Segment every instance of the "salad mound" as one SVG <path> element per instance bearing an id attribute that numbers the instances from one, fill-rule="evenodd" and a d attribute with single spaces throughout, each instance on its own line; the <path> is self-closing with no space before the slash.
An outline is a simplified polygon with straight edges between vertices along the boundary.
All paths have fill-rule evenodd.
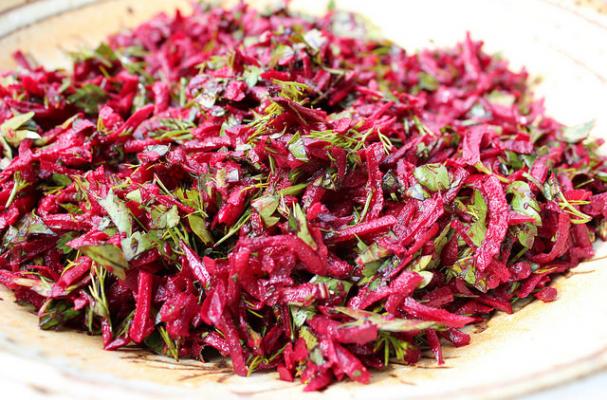
<path id="1" fill-rule="evenodd" d="M 231 9 L 197 5 L 191 15 L 158 16 L 132 30 L 114 35 L 95 49 L 71 53 L 73 70 L 50 70 L 38 65 L 25 53 L 14 54 L 20 68 L 0 75 L 0 283 L 13 291 L 18 302 L 34 305 L 42 329 L 72 328 L 100 335 L 107 351 L 136 345 L 173 358 L 229 359 L 236 374 L 247 375 L 258 370 L 276 370 L 281 380 L 304 382 L 306 390 L 320 390 L 344 378 L 367 384 L 372 370 L 395 364 L 414 364 L 426 353 L 443 363 L 442 346 L 465 346 L 471 341 L 468 327 L 488 319 L 497 311 L 511 313 L 516 305 L 535 298 L 549 303 L 558 297 L 551 280 L 593 256 L 593 241 L 607 237 L 607 166 L 597 150 L 603 141 L 589 137 L 592 122 L 567 128 L 545 114 L 542 101 L 534 98 L 526 71 L 511 71 L 503 58 L 489 55 L 469 36 L 452 48 L 409 53 L 390 41 L 372 37 L 360 17 L 331 10 L 322 18 L 307 18 L 282 9 L 261 13 L 241 3 Z"/>

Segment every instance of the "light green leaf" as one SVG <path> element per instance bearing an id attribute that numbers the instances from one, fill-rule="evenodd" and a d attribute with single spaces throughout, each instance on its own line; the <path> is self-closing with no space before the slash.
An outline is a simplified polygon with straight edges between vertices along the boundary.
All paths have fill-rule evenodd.
<path id="1" fill-rule="evenodd" d="M 40 276 L 40 279 L 18 278 L 13 281 L 15 284 L 29 288 L 33 291 L 42 296 L 47 297 L 51 295 L 52 286 L 52 282 L 45 278 Z"/>
<path id="2" fill-rule="evenodd" d="M 6 231 L 2 240 L 2 247 L 5 249 L 10 248 L 14 245 L 27 240 L 28 236 L 33 234 L 56 235 L 53 231 L 48 228 L 39 216 L 33 212 L 22 217 L 15 226 L 11 225 Z"/>
<path id="3" fill-rule="evenodd" d="M 291 312 L 293 324 L 296 328 L 301 328 L 305 324 L 306 320 L 311 319 L 316 313 L 314 309 L 310 307 L 289 306 Z"/>
<path id="4" fill-rule="evenodd" d="M 16 148 L 20 143 L 22 141 L 26 139 L 40 139 L 41 136 L 36 132 L 30 129 L 19 129 L 24 125 L 29 124 L 35 114 L 34 112 L 30 112 L 23 114 L 18 114 L 0 124 L 0 133 L 5 141 Z"/>
<path id="5" fill-rule="evenodd" d="M 206 245 L 212 244 L 214 240 L 211 234 L 207 228 L 205 219 L 198 215 L 194 214 L 191 214 L 187 217 L 190 227 L 195 235 Z"/>
<path id="6" fill-rule="evenodd" d="M 152 218 L 153 226 L 157 229 L 170 229 L 178 225 L 180 221 L 179 213 L 177 208 L 174 204 L 170 209 L 166 210 L 165 206 L 156 207 L 152 209 Z"/>
<path id="7" fill-rule="evenodd" d="M 288 149 L 295 159 L 306 162 L 309 161 L 306 150 L 303 138 L 301 138 L 300 133 L 295 133 L 288 143 Z"/>
<path id="8" fill-rule="evenodd" d="M 280 218 L 273 216 L 279 204 L 279 197 L 275 195 L 269 194 L 258 198 L 254 200 L 251 204 L 254 209 L 258 212 L 264 223 L 268 227 L 272 226 L 279 222 Z"/>
<path id="9" fill-rule="evenodd" d="M 470 255 L 466 255 L 454 263 L 455 264 L 448 269 L 450 273 L 463 279 L 465 282 L 483 292 L 487 291 L 486 281 L 482 279 L 477 280 L 476 273 L 476 269 L 474 265 L 474 257 Z"/>
<path id="10" fill-rule="evenodd" d="M 145 151 L 149 152 L 153 152 L 159 155 L 160 156 L 164 156 L 169 150 L 169 146 L 167 145 L 163 145 L 159 144 L 157 145 L 150 145 L 145 148 Z"/>
<path id="11" fill-rule="evenodd" d="M 430 271 L 423 270 L 418 272 L 418 273 L 423 279 L 423 280 L 418 287 L 420 289 L 425 287 L 432 281 L 434 274 Z"/>
<path id="12" fill-rule="evenodd" d="M 408 188 L 405 192 L 406 196 L 414 199 L 422 201 L 430 197 L 431 197 L 427 191 L 418 183 L 416 183 Z"/>
<path id="13" fill-rule="evenodd" d="M 352 323 L 348 323 L 344 325 L 359 324 L 368 321 L 376 325 L 379 330 L 393 332 L 408 332 L 440 327 L 440 325 L 432 321 L 425 321 L 414 319 L 388 318 L 377 313 L 363 310 L 357 310 L 346 307 L 335 307 L 332 309 L 348 316 L 358 321 Z"/>
<path id="14" fill-rule="evenodd" d="M 310 352 L 310 360 L 317 365 L 323 365 L 325 362 L 324 358 L 320 349 L 321 348 L 316 348 Z"/>
<path id="15" fill-rule="evenodd" d="M 486 228 L 487 205 L 482 195 L 478 190 L 474 190 L 472 198 L 473 199 L 473 203 L 467 206 L 467 212 L 474 218 L 474 222 L 470 226 L 468 234 L 475 245 L 480 246 L 485 238 L 487 227 Z"/>
<path id="16" fill-rule="evenodd" d="M 88 114 L 93 114 L 98 113 L 99 105 L 107 99 L 107 93 L 102 88 L 94 84 L 88 83 L 75 90 L 75 92 L 67 98 L 68 103 L 72 104 L 81 109 Z"/>
<path id="17" fill-rule="evenodd" d="M 0 131 L 5 132 L 12 131 L 16 130 L 28 122 L 34 117 L 35 113 L 33 112 L 29 112 L 24 114 L 18 114 L 7 120 L 3 122 L 0 127 Z"/>
<path id="18" fill-rule="evenodd" d="M 316 275 L 310 280 L 310 283 L 321 284 L 325 284 L 330 293 L 333 294 L 342 293 L 347 294 L 350 290 L 353 284 L 351 282 L 343 280 L 328 277 L 324 276 Z"/>
<path id="19" fill-rule="evenodd" d="M 125 233 L 127 236 L 131 236 L 132 230 L 132 220 L 128 209 L 123 201 L 119 197 L 115 195 L 111 188 L 107 195 L 104 199 L 99 199 L 98 202 L 104 209 L 114 224 L 121 233 Z"/>
<path id="20" fill-rule="evenodd" d="M 504 106 L 505 107 L 510 107 L 514 104 L 516 100 L 515 96 L 510 93 L 498 90 L 494 90 L 488 95 L 487 99 L 491 104 Z"/>
<path id="21" fill-rule="evenodd" d="M 426 271 L 424 271 L 429 265 L 433 258 L 433 256 L 431 255 L 424 255 L 415 260 L 407 269 L 418 273 L 423 276 L 428 276 L 427 275 L 421 274 Z"/>
<path id="22" fill-rule="evenodd" d="M 569 127 L 565 127 L 562 131 L 562 138 L 566 141 L 570 143 L 576 143 L 581 141 L 587 138 L 594 127 L 596 121 L 592 120 L 585 123 Z"/>
<path id="23" fill-rule="evenodd" d="M 507 193 L 513 195 L 511 206 L 513 210 L 523 215 L 531 217 L 535 220 L 535 224 L 539 226 L 542 224 L 541 217 L 539 213 L 540 209 L 538 202 L 534 198 L 528 183 L 521 181 L 514 181 L 507 187 Z"/>
<path id="24" fill-rule="evenodd" d="M 125 197 L 130 200 L 133 201 L 140 203 L 142 203 L 143 202 L 140 189 L 136 189 L 128 193 L 127 194 Z"/>
<path id="25" fill-rule="evenodd" d="M 310 350 L 314 349 L 318 344 L 318 341 L 316 337 L 308 328 L 304 326 L 304 327 L 301 328 L 299 332 L 299 336 L 303 339 L 306 344 L 306 347 Z"/>
<path id="26" fill-rule="evenodd" d="M 365 265 L 373 262 L 378 261 L 390 255 L 391 251 L 385 248 L 374 242 L 371 245 L 362 247 L 359 255 L 356 260 L 356 263 L 360 265 Z"/>
<path id="27" fill-rule="evenodd" d="M 305 43 L 312 49 L 313 53 L 317 53 L 322 46 L 326 43 L 326 39 L 323 35 L 322 32 L 317 29 L 313 29 L 306 32 L 303 36 Z"/>
<path id="28" fill-rule="evenodd" d="M 312 248 L 316 250 L 317 245 L 310 233 L 308 228 L 306 215 L 297 202 L 293 206 L 292 212 L 289 218 L 289 225 L 292 230 L 296 232 L 297 236 Z"/>
<path id="29" fill-rule="evenodd" d="M 418 182 L 429 190 L 435 192 L 448 189 L 450 184 L 450 178 L 447 170 L 445 166 L 441 164 L 426 164 L 414 169 L 414 175 Z"/>
<path id="30" fill-rule="evenodd" d="M 128 262 L 121 248 L 118 247 L 112 244 L 103 244 L 99 245 L 84 246 L 79 249 L 83 254 L 87 256 L 100 265 L 106 268 L 120 279 L 125 279 L 125 270 L 128 269 Z"/>
<path id="31" fill-rule="evenodd" d="M 178 224 L 179 226 L 180 218 L 178 209 L 176 205 L 173 205 L 165 215 L 166 217 L 166 228 L 170 229 L 176 227 Z"/>
<path id="32" fill-rule="evenodd" d="M 420 72 L 418 76 L 419 80 L 419 88 L 424 90 L 433 91 L 439 88 L 439 81 L 432 75 L 426 72 L 422 71 L 423 72 Z"/>
<path id="33" fill-rule="evenodd" d="M 42 137 L 36 132 L 27 130 L 17 130 L 6 134 L 4 138 L 8 143 L 17 148 L 21 142 L 26 139 L 31 139 L 36 140 Z"/>
<path id="34" fill-rule="evenodd" d="M 251 88 L 255 86 L 258 82 L 260 78 L 260 74 L 263 72 L 259 67 L 251 65 L 247 65 L 243 73 L 243 77 L 246 84 Z"/>
<path id="35" fill-rule="evenodd" d="M 517 225 L 510 228 L 512 232 L 517 238 L 523 247 L 529 249 L 533 247 L 535 237 L 537 236 L 538 230 L 536 225 L 529 223 L 524 223 L 526 224 Z"/>
<path id="36" fill-rule="evenodd" d="M 123 252 L 126 260 L 129 261 L 140 255 L 146 251 L 154 248 L 156 244 L 154 240 L 154 235 L 150 233 L 144 232 L 143 233 L 138 231 L 133 233 L 130 237 L 124 238 L 121 242 Z"/>

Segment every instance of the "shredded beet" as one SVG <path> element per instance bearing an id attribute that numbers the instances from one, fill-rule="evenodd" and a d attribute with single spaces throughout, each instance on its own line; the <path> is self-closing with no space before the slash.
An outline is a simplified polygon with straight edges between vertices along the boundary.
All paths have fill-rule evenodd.
<path id="1" fill-rule="evenodd" d="M 525 72 L 512 72 L 504 60 L 487 54 L 469 37 L 453 48 L 409 54 L 389 41 L 368 39 L 358 17 L 331 11 L 321 19 L 302 18 L 283 9 L 262 15 L 242 4 L 230 10 L 199 6 L 192 15 L 159 16 L 129 32 L 115 35 L 94 50 L 73 54 L 73 71 L 47 70 L 18 53 L 19 69 L 0 75 L 0 137 L 3 148 L 0 177 L 0 282 L 36 308 L 42 330 L 69 327 L 102 335 L 106 350 L 136 344 L 165 355 L 206 360 L 214 353 L 231 360 L 235 373 L 246 376 L 256 370 L 276 370 L 283 381 L 302 380 L 308 390 L 319 390 L 345 378 L 367 384 L 372 370 L 392 362 L 414 364 L 425 351 L 443 364 L 443 345 L 463 346 L 471 342 L 464 327 L 489 318 L 494 311 L 512 312 L 512 305 L 522 298 L 557 299 L 551 279 L 593 256 L 592 242 L 607 235 L 607 166 L 597 150 L 602 141 L 587 137 L 593 123 L 567 128 L 544 114 L 543 102 L 533 98 Z"/>

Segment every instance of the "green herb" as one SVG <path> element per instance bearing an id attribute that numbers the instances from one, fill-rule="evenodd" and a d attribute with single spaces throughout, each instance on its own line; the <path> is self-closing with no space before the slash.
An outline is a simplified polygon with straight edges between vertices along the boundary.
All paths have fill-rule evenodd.
<path id="1" fill-rule="evenodd" d="M 80 250 L 83 254 L 89 257 L 100 265 L 107 268 L 120 279 L 125 279 L 125 270 L 128 269 L 128 263 L 122 249 L 112 244 L 103 244 L 99 245 L 82 246 Z"/>
<path id="2" fill-rule="evenodd" d="M 55 301 L 51 300 L 44 305 L 38 312 L 39 324 L 40 328 L 44 330 L 48 330 L 60 327 L 65 325 L 65 323 L 80 315 L 80 311 L 73 309 L 67 301 Z"/>
<path id="3" fill-rule="evenodd" d="M 487 205 L 482 195 L 478 190 L 474 190 L 472 198 L 473 199 L 473 203 L 466 207 L 468 213 L 474 218 L 474 222 L 470 226 L 468 234 L 475 245 L 480 246 L 485 238 L 487 227 L 486 228 Z"/>
<path id="4" fill-rule="evenodd" d="M 237 222 L 229 228 L 228 232 L 221 238 L 215 243 L 214 247 L 218 246 L 227 240 L 235 234 L 240 231 L 241 228 L 247 223 L 251 216 L 251 210 L 249 209 L 243 213 Z"/>
<path id="5" fill-rule="evenodd" d="M 441 164 L 425 164 L 414 169 L 414 175 L 418 182 L 429 190 L 435 192 L 448 189 L 450 185 L 450 179 L 449 174 L 445 166 Z"/>
<path id="6" fill-rule="evenodd" d="M 288 141 L 288 149 L 295 159 L 306 162 L 309 161 L 306 150 L 304 142 L 299 133 L 297 133 Z"/>
<path id="7" fill-rule="evenodd" d="M 81 109 L 87 114 L 94 114 L 98 113 L 99 105 L 107 100 L 107 93 L 100 87 L 90 83 L 86 83 L 67 98 L 68 103 L 72 104 Z"/>
<path id="8" fill-rule="evenodd" d="M 23 114 L 18 114 L 0 124 L 0 134 L 5 141 L 14 147 L 18 147 L 21 142 L 26 139 L 39 139 L 42 137 L 35 131 L 36 127 L 32 119 L 35 115 L 34 112 L 30 112 Z M 8 155 L 10 159 L 10 147 Z"/>
<path id="9" fill-rule="evenodd" d="M 405 360 L 405 357 L 410 345 L 407 341 L 394 337 L 391 333 L 383 331 L 379 331 L 379 336 L 374 348 L 374 351 L 379 351 L 383 346 L 384 352 L 384 365 L 389 365 L 390 355 L 393 354 L 396 360 L 401 361 L 401 362 Z"/>
<path id="10" fill-rule="evenodd" d="M 165 344 L 167 352 L 174 360 L 179 360 L 179 347 L 173 339 L 169 335 L 165 327 L 160 326 L 158 329 L 159 333 Z"/>
<path id="11" fill-rule="evenodd" d="M 344 280 L 317 275 L 315 275 L 310 281 L 310 283 L 320 284 L 324 284 L 332 295 L 336 294 L 340 294 L 347 295 L 354 283 Z"/>
<path id="12" fill-rule="evenodd" d="M 300 184 L 299 184 L 283 188 L 278 191 L 278 195 L 281 196 L 297 195 L 308 187 L 308 183 L 302 183 Z"/>
<path id="13" fill-rule="evenodd" d="M 180 221 L 179 210 L 178 212 L 177 206 L 173 205 L 168 211 L 164 206 L 159 207 L 155 207 L 152 211 L 152 218 L 153 224 L 156 229 L 170 229 L 175 227 L 179 225 Z"/>
<path id="14" fill-rule="evenodd" d="M 430 271 L 425 271 L 429 266 L 432 260 L 433 260 L 433 256 L 431 255 L 425 255 L 416 259 L 408 266 L 408 270 L 410 270 L 416 272 L 426 278 L 430 275 L 424 273 L 424 272 L 428 272 Z"/>
<path id="15" fill-rule="evenodd" d="M 129 261 L 149 250 L 155 247 L 160 239 L 159 236 L 159 231 L 155 230 L 148 232 L 135 232 L 131 235 L 121 241 L 121 246 L 126 260 Z"/>
<path id="16" fill-rule="evenodd" d="M 292 212 L 289 217 L 289 226 L 292 230 L 296 232 L 297 236 L 313 249 L 317 249 L 317 244 L 310 234 L 307 223 L 307 219 L 305 214 L 298 203 L 294 203 L 293 207 Z"/>
<path id="17" fill-rule="evenodd" d="M 424 321 L 412 319 L 388 318 L 373 312 L 362 310 L 357 310 L 346 307 L 339 307 L 339 306 L 332 309 L 346 315 L 356 320 L 354 323 L 348 323 L 343 325 L 359 324 L 368 321 L 377 326 L 379 330 L 393 332 L 408 332 L 422 330 L 432 328 L 437 328 L 440 326 L 436 323 L 431 321 Z"/>
<path id="18" fill-rule="evenodd" d="M 302 327 L 308 319 L 311 319 L 316 313 L 314 309 L 309 307 L 302 307 L 291 305 L 289 308 L 291 312 L 292 320 L 294 327 L 298 329 Z"/>
<path id="19" fill-rule="evenodd" d="M 252 201 L 251 205 L 258 213 L 267 227 L 273 226 L 279 222 L 280 218 L 273 216 L 278 207 L 280 198 L 278 196 L 269 194 L 258 198 Z"/>
<path id="20" fill-rule="evenodd" d="M 91 282 L 88 288 L 89 293 L 93 300 L 91 310 L 94 314 L 103 318 L 109 321 L 110 315 L 109 307 L 105 291 L 105 282 L 107 274 L 107 270 L 103 268 L 98 268 L 98 266 L 94 264 L 90 274 Z"/>
<path id="21" fill-rule="evenodd" d="M 422 71 L 423 72 L 420 72 L 418 76 L 419 82 L 419 88 L 423 90 L 432 91 L 433 91 L 437 90 L 439 86 L 439 82 L 436 77 L 426 72 Z"/>
<path id="22" fill-rule="evenodd" d="M 513 210 L 523 215 L 529 216 L 534 219 L 536 225 L 541 226 L 541 217 L 539 213 L 541 209 L 538 203 L 534 198 L 528 183 L 521 181 L 515 181 L 509 185 L 506 192 L 513 195 L 511 206 Z"/>
<path id="23" fill-rule="evenodd" d="M 109 45 L 105 43 L 101 43 L 96 49 L 92 50 L 84 50 L 77 52 L 72 52 L 68 53 L 72 60 L 77 62 L 81 62 L 91 60 L 95 60 L 104 66 L 108 68 L 112 66 L 114 61 L 116 61 L 118 58 L 115 52 Z"/>
<path id="24" fill-rule="evenodd" d="M 28 186 L 29 186 L 29 183 L 21 178 L 21 173 L 18 171 L 13 174 L 13 182 L 14 180 L 13 186 L 4 206 L 6 208 L 8 208 L 16 198 L 17 194 Z"/>
<path id="25" fill-rule="evenodd" d="M 326 39 L 318 29 L 311 29 L 304 33 L 303 38 L 307 46 L 311 49 L 313 54 L 316 54 L 320 49 L 326 42 Z"/>
<path id="26" fill-rule="evenodd" d="M 565 127 L 562 131 L 562 138 L 566 141 L 570 143 L 577 143 L 587 138 L 594 127 L 595 121 L 592 120 L 585 123 L 569 127 Z"/>
<path id="27" fill-rule="evenodd" d="M 27 274 L 30 275 L 38 278 L 39 279 L 20 278 L 14 279 L 13 283 L 30 289 L 41 296 L 45 297 L 49 297 L 51 295 L 52 285 L 52 281 L 45 277 L 41 275 L 34 272 L 31 272 Z"/>
<path id="28" fill-rule="evenodd" d="M 515 96 L 513 94 L 497 90 L 493 90 L 487 97 L 490 103 L 501 106 L 506 107 L 511 107 L 515 104 L 516 100 Z"/>
<path id="29" fill-rule="evenodd" d="M 132 220 L 128 209 L 124 202 L 119 197 L 115 195 L 112 189 L 110 189 L 106 197 L 97 201 L 104 209 L 120 233 L 126 233 L 127 236 L 130 236 L 132 232 Z"/>
<path id="30" fill-rule="evenodd" d="M 262 69 L 256 66 L 251 65 L 247 65 L 244 70 L 243 75 L 244 80 L 251 89 L 253 87 L 259 82 L 260 78 L 260 74 L 263 72 Z"/>
<path id="31" fill-rule="evenodd" d="M 486 292 L 487 290 L 486 281 L 483 279 L 477 279 L 476 273 L 476 269 L 474 265 L 474 258 L 471 254 L 471 250 L 467 249 L 462 258 L 455 262 L 454 265 L 449 268 L 448 273 L 453 274 L 453 276 L 457 276 L 465 280 L 464 281 L 473 286 L 482 292 Z"/>
<path id="32" fill-rule="evenodd" d="M 195 214 L 192 214 L 187 216 L 188 223 L 194 234 L 206 245 L 211 245 L 214 241 L 211 233 L 207 228 L 206 224 L 206 220 L 200 216 Z"/>

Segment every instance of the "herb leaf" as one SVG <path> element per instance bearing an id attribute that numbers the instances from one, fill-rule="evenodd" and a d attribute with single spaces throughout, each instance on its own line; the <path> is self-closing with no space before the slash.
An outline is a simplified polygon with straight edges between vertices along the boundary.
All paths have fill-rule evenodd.
<path id="1" fill-rule="evenodd" d="M 23 114 L 18 114 L 0 124 L 0 134 L 4 140 L 16 148 L 24 139 L 39 139 L 41 136 L 36 132 L 30 129 L 19 129 L 24 125 L 28 125 L 34 116 L 34 112 L 30 112 Z"/>
<path id="2" fill-rule="evenodd" d="M 596 121 L 592 120 L 578 125 L 563 128 L 562 133 L 562 138 L 569 143 L 576 143 L 581 141 L 587 138 L 594 127 Z"/>
<path id="3" fill-rule="evenodd" d="M 213 243 L 214 239 L 213 239 L 212 235 L 207 228 L 205 219 L 196 214 L 192 214 L 187 216 L 188 222 L 192 231 L 205 245 L 209 245 Z"/>
<path id="4" fill-rule="evenodd" d="M 472 198 L 473 198 L 473 203 L 467 206 L 468 213 L 474 217 L 474 222 L 470 226 L 468 233 L 471 239 L 476 246 L 480 246 L 485 239 L 487 229 L 486 225 L 487 205 L 480 191 L 474 190 Z"/>
<path id="5" fill-rule="evenodd" d="M 106 268 L 120 279 L 124 279 L 126 277 L 125 270 L 128 269 L 128 263 L 124 253 L 123 253 L 122 249 L 112 244 L 103 244 L 99 245 L 93 245 L 80 247 L 80 251 L 85 255 L 89 257 L 100 265 Z"/>
<path id="6" fill-rule="evenodd" d="M 450 184 L 450 178 L 447 169 L 443 164 L 425 164 L 414 169 L 414 176 L 420 184 L 424 186 L 429 190 L 435 192 L 448 189 Z"/>
<path id="7" fill-rule="evenodd" d="M 258 212 L 264 223 L 268 227 L 274 226 L 280 219 L 274 216 L 274 214 L 279 204 L 279 197 L 275 195 L 265 195 L 254 200 L 251 204 L 254 209 Z"/>
<path id="8" fill-rule="evenodd" d="M 541 225 L 540 207 L 538 203 L 534 198 L 528 183 L 521 181 L 514 181 L 507 187 L 507 193 L 512 194 L 513 198 L 511 204 L 513 210 L 519 213 L 533 218 L 536 225 Z"/>
<path id="9" fill-rule="evenodd" d="M 288 149 L 295 159 L 306 162 L 309 161 L 306 150 L 303 138 L 301 137 L 299 133 L 296 133 L 290 140 L 288 144 Z"/>
<path id="10" fill-rule="evenodd" d="M 114 224 L 121 233 L 126 233 L 127 236 L 131 236 L 132 230 L 132 221 L 128 209 L 123 201 L 119 197 L 115 195 L 112 189 L 110 189 L 106 197 L 103 199 L 98 200 L 98 202 L 104 209 Z"/>
<path id="11" fill-rule="evenodd" d="M 317 248 L 317 244 L 311 235 L 308 228 L 306 215 L 299 204 L 295 203 L 293 206 L 292 212 L 289 218 L 289 225 L 292 230 L 296 232 L 297 236 L 312 248 L 315 249 Z"/>
<path id="12" fill-rule="evenodd" d="M 379 314 L 373 312 L 362 310 L 357 310 L 346 307 L 341 307 L 340 306 L 332 308 L 336 311 L 355 319 L 357 324 L 363 323 L 364 321 L 368 321 L 376 325 L 379 330 L 393 332 L 408 332 L 422 330 L 430 328 L 436 328 L 440 326 L 436 323 L 431 321 L 425 321 L 413 319 L 387 318 Z"/>
<path id="13" fill-rule="evenodd" d="M 102 103 L 106 100 L 107 96 L 106 92 L 100 87 L 94 84 L 86 83 L 67 98 L 68 103 L 72 104 L 81 109 L 87 114 L 94 114 L 98 112 L 99 106 Z"/>

